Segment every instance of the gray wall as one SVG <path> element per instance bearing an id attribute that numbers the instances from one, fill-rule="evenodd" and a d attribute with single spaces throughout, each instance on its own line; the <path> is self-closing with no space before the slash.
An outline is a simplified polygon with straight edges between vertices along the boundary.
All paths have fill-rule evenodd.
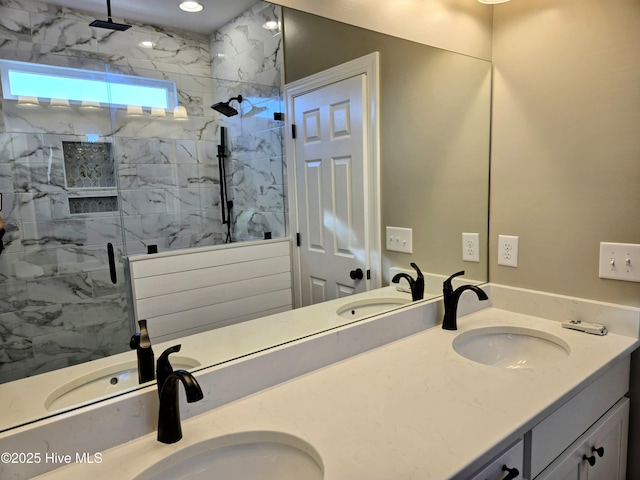
<path id="1" fill-rule="evenodd" d="M 276 4 L 295 9 L 400 38 L 488 60 L 491 58 L 493 8 L 480 3 L 476 0 L 422 0 L 418 1 L 362 0 L 273 0 Z"/>
<path id="2" fill-rule="evenodd" d="M 494 17 L 494 82 L 490 225 L 490 278 L 493 282 L 640 307 L 640 283 L 598 279 L 598 246 L 601 241 L 640 243 L 640 59 L 640 3 L 636 0 L 538 0 L 534 2 L 515 1 L 496 7 Z M 628 478 L 640 478 L 640 401 L 640 355 L 632 356 L 631 421 Z M 520 256 L 518 269 L 497 266 L 496 248 L 498 234 L 520 235 Z"/>
<path id="3" fill-rule="evenodd" d="M 385 251 L 383 241 L 383 276 L 391 265 L 407 268 L 413 260 L 426 272 L 447 275 L 464 268 L 468 278 L 487 281 L 487 257 L 483 254 L 481 263 L 462 262 L 462 232 L 480 232 L 482 245 L 487 245 L 489 117 L 489 97 L 490 66 L 488 62 L 284 8 L 285 81 L 290 82 L 375 51 L 380 52 L 381 186 L 382 226 L 413 227 L 414 254 L 410 255 Z"/>
<path id="4" fill-rule="evenodd" d="M 617 0 L 606 2 L 594 0 L 542 0 L 534 2 L 513 2 L 495 9 L 494 42 L 494 88 L 490 227 L 492 236 L 490 278 L 493 282 L 640 307 L 640 283 L 598 279 L 599 241 L 640 243 L 640 52 L 640 5 L 637 0 Z M 498 234 L 520 235 L 519 265 L 517 269 L 497 266 L 496 250 Z"/>

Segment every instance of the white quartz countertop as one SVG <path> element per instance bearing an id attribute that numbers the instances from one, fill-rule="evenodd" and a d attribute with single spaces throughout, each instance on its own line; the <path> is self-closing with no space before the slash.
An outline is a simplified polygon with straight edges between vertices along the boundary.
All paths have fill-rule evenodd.
<path id="1" fill-rule="evenodd" d="M 388 480 L 462 478 L 483 464 L 489 454 L 497 454 L 508 440 L 517 438 L 638 346 L 638 339 L 611 333 L 602 337 L 564 329 L 559 322 L 493 308 L 488 308 L 458 319 L 458 331 L 446 331 L 436 327 L 340 362 L 181 422 L 184 438 L 173 446 L 157 443 L 154 433 L 103 452 L 101 464 L 78 464 L 61 468 L 40 477 L 48 479 L 89 478 L 93 480 L 120 478 L 132 479 L 155 462 L 203 440 L 237 432 L 258 431 L 283 432 L 300 438 L 314 447 L 322 460 L 325 480 Z M 550 366 L 528 369 L 510 369 L 484 365 L 465 359 L 452 349 L 452 340 L 466 330 L 493 325 L 523 326 L 552 333 L 569 343 L 572 352 L 566 359 Z"/>
<path id="2" fill-rule="evenodd" d="M 156 359 L 167 348 L 177 344 L 182 344 L 181 353 L 172 355 L 172 362 L 181 359 L 195 360 L 195 364 L 205 367 L 214 365 L 321 332 L 349 324 L 353 319 L 340 317 L 336 312 L 340 307 L 358 301 L 385 298 L 398 299 L 411 302 L 410 294 L 397 291 L 394 285 L 357 294 L 351 297 L 329 301 L 306 307 L 303 315 L 297 310 L 291 310 L 188 336 L 180 339 L 157 343 L 152 341 Z M 120 365 L 113 372 L 137 368 L 136 351 L 128 351 L 116 355 L 22 379 L 0 385 L 0 432 L 39 419 L 44 418 L 121 393 L 139 388 L 136 384 L 126 388 L 105 388 L 104 395 L 60 409 L 47 410 L 46 399 L 57 391 L 61 386 L 106 370 L 115 365 Z M 94 378 L 109 374 L 103 373 Z"/>

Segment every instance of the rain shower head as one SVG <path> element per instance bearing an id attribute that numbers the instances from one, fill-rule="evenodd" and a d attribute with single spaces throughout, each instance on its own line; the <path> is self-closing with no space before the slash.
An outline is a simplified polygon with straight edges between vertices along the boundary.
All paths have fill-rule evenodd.
<path id="1" fill-rule="evenodd" d="M 122 24 L 116 23 L 111 20 L 110 16 L 107 21 L 95 20 L 88 25 L 95 27 L 108 29 L 120 31 L 124 31 L 129 29 L 132 25 Z"/>
<path id="2" fill-rule="evenodd" d="M 226 102 L 219 102 L 211 106 L 211 108 L 228 117 L 230 117 L 238 114 L 238 110 L 230 105 L 230 102 L 234 100 L 240 103 L 244 100 L 241 94 L 236 97 L 232 97 Z"/>
<path id="3" fill-rule="evenodd" d="M 106 21 L 98 20 L 97 19 L 90 23 L 89 25 L 93 27 L 102 28 L 119 31 L 124 31 L 130 29 L 131 25 L 117 23 L 112 21 L 111 12 L 111 1 L 107 0 L 107 8 L 108 18 Z"/>

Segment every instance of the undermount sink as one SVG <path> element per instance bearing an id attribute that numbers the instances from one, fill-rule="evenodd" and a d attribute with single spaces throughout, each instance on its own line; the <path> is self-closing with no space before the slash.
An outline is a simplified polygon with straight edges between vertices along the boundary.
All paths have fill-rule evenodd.
<path id="1" fill-rule="evenodd" d="M 208 480 L 212 478 L 228 480 L 286 480 L 291 479 L 320 480 L 324 478 L 322 461 L 314 448 L 306 442 L 294 436 L 278 432 L 256 431 L 232 434 L 218 437 L 198 443 L 177 452 L 163 459 L 137 476 L 134 480 Z"/>
<path id="2" fill-rule="evenodd" d="M 139 385 L 138 380 L 137 362 L 135 361 L 123 362 L 94 370 L 75 379 L 61 386 L 52 392 L 45 400 L 45 407 L 49 412 L 91 401 L 97 398 L 135 388 Z M 175 370 L 184 369 L 190 369 L 200 366 L 199 362 L 193 358 L 181 356 L 171 356 L 172 365 Z"/>
<path id="3" fill-rule="evenodd" d="M 395 297 L 384 297 L 382 298 L 377 298 L 365 299 L 349 303 L 342 306 L 337 309 L 337 314 L 343 318 L 356 320 L 370 316 L 382 313 L 412 302 L 409 298 Z"/>
<path id="4" fill-rule="evenodd" d="M 552 334 L 542 331 L 528 328 L 511 326 L 496 326 L 479 328 L 461 333 L 453 340 L 453 348 L 457 353 L 470 360 L 487 365 L 513 369 L 532 368 L 543 365 L 548 365 L 568 357 L 571 351 L 570 347 L 567 342 Z"/>

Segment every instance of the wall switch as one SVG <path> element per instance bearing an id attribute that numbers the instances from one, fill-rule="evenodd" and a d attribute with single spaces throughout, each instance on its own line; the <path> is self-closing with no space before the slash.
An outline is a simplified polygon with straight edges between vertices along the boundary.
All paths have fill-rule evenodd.
<path id="1" fill-rule="evenodd" d="M 462 257 L 463 261 L 474 262 L 480 262 L 479 241 L 479 233 L 462 233 L 463 252 Z"/>
<path id="2" fill-rule="evenodd" d="M 518 267 L 518 244 L 519 236 L 499 235 L 498 248 L 498 264 L 513 267 Z"/>
<path id="3" fill-rule="evenodd" d="M 388 227 L 387 225 L 386 230 L 386 250 L 395 251 L 406 253 L 412 253 L 412 228 Z"/>
<path id="4" fill-rule="evenodd" d="M 600 244 L 599 277 L 627 281 L 640 282 L 640 245 L 636 244 L 615 243 L 603 242 Z"/>

